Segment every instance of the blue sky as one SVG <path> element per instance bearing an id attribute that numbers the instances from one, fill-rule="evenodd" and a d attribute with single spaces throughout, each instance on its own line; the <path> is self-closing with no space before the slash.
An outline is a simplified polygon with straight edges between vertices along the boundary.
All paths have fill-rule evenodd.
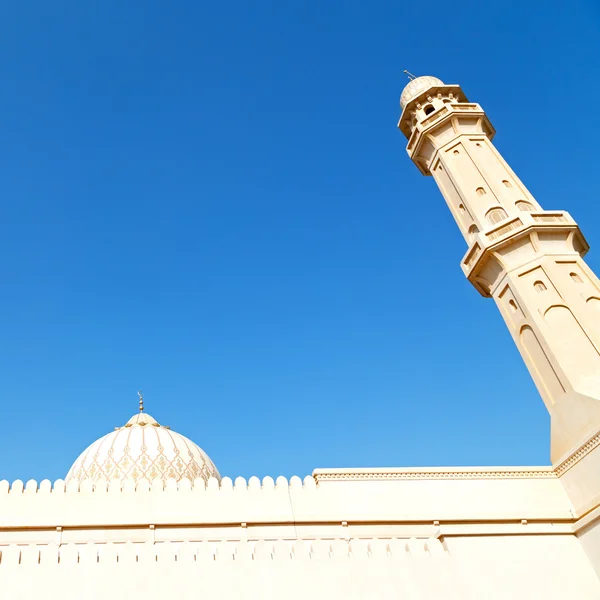
<path id="1" fill-rule="evenodd" d="M 148 413 L 203 446 L 225 476 L 304 475 L 319 467 L 549 464 L 549 418 L 492 300 L 483 300 L 463 277 L 459 264 L 466 247 L 434 182 L 420 175 L 405 153 L 406 140 L 396 128 L 404 69 L 461 84 L 469 99 L 482 103 L 497 130 L 496 145 L 545 208 L 568 210 L 579 222 L 592 248 L 587 262 L 600 272 L 599 180 L 596 174 L 598 122 L 593 113 L 600 90 L 600 8 L 593 0 L 512 2 L 422 2 L 311 1 L 299 2 L 21 1 L 0 8 L 0 278 L 0 397 L 1 401 L 0 478 L 59 478 L 88 444 L 127 420 L 137 409 L 137 389 L 143 389 Z"/>

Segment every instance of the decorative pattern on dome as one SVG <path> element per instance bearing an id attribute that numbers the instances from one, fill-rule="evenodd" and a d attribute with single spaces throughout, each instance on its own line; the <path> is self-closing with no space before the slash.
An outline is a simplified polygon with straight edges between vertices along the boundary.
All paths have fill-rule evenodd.
<path id="1" fill-rule="evenodd" d="M 148 413 L 139 413 L 130 419 L 125 426 L 100 438 L 88 447 L 77 459 L 69 471 L 65 479 L 67 483 L 72 480 L 81 481 L 85 480 L 100 481 L 131 480 L 135 482 L 145 479 L 149 481 L 174 479 L 178 481 L 186 478 L 192 481 L 198 477 L 208 481 L 209 477 L 221 478 L 214 464 L 202 449 L 186 437 L 159 425 Z"/>
<path id="2" fill-rule="evenodd" d="M 421 76 L 410 81 L 405 87 L 400 96 L 400 105 L 403 110 L 410 101 L 429 88 L 437 86 L 444 86 L 444 83 L 438 78 L 431 76 Z"/>

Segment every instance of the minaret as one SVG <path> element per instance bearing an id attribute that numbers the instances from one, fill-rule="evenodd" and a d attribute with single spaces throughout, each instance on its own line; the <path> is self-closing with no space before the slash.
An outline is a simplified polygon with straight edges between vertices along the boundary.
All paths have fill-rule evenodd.
<path id="1" fill-rule="evenodd" d="M 600 282 L 582 258 L 589 248 L 576 222 L 566 211 L 544 210 L 492 144 L 495 132 L 487 116 L 479 104 L 469 102 L 458 85 L 446 85 L 439 79 L 429 76 L 412 79 L 403 91 L 400 100 L 402 113 L 398 126 L 408 139 L 407 152 L 422 174 L 433 176 L 469 248 L 460 264 L 467 278 L 482 295 L 494 299 L 540 393 L 551 416 L 551 459 L 555 462 L 572 452 L 600 428 Z M 488 353 L 489 386 L 502 386 L 503 374 L 494 367 L 493 342 L 483 335 L 473 343 L 473 353 Z"/>

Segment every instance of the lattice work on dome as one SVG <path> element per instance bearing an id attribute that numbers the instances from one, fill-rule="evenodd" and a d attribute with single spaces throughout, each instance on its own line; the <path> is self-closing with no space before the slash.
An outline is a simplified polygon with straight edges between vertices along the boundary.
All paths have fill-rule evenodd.
<path id="1" fill-rule="evenodd" d="M 212 477 L 220 479 L 218 471 L 208 456 L 195 444 L 183 436 L 160 426 L 137 425 L 132 427 L 119 429 L 98 440 L 82 453 L 76 461 L 67 475 L 66 480 L 117 481 L 130 480 L 136 483 L 144 479 L 151 482 L 157 479 L 192 480 L 202 477 L 206 482 Z"/>

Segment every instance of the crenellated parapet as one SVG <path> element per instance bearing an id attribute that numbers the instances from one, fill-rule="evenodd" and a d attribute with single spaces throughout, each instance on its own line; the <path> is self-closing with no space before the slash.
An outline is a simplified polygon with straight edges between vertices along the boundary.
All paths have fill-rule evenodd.
<path id="1" fill-rule="evenodd" d="M 254 476 L 247 481 L 244 477 L 238 477 L 233 480 L 229 477 L 219 479 L 212 477 L 206 481 L 202 478 L 177 480 L 173 478 L 168 480 L 156 479 L 151 482 L 145 479 L 136 483 L 131 480 L 84 480 L 80 482 L 73 479 L 67 483 L 62 478 L 52 482 L 46 478 L 39 483 L 32 479 L 25 483 L 21 480 L 15 480 L 12 484 L 6 480 L 0 480 L 0 496 L 4 493 L 21 494 L 59 494 L 119 492 L 129 493 L 134 492 L 161 492 L 192 491 L 196 492 L 235 491 L 279 490 L 298 489 L 316 489 L 316 480 L 311 476 L 305 476 L 304 480 L 297 476 L 291 477 L 289 481 L 286 477 L 280 476 L 274 479 L 268 475 L 261 480 Z"/>
<path id="2" fill-rule="evenodd" d="M 268 538 L 307 539 L 364 538 L 437 538 L 444 534 L 461 535 L 485 522 L 488 531 L 515 531 L 522 534 L 522 522 L 536 522 L 536 526 L 528 525 L 528 531 L 542 531 L 552 523 L 573 521 L 572 507 L 551 467 L 540 467 L 536 469 L 504 468 L 466 469 L 320 470 L 304 478 L 229 478 L 189 481 L 122 482 L 56 481 L 0 482 L 0 545 L 30 543 L 59 544 L 94 541 L 132 542 L 224 539 L 229 541 Z"/>

